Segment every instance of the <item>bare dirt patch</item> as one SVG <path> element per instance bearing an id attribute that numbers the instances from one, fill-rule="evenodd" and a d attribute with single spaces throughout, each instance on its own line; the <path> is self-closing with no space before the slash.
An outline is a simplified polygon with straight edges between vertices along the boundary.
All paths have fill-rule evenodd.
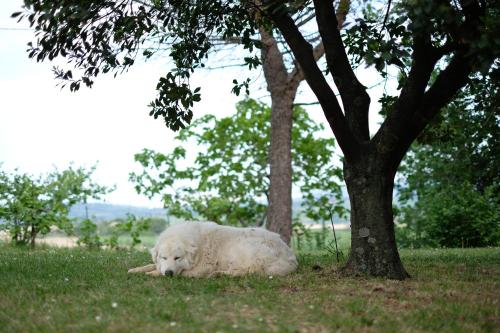
<path id="1" fill-rule="evenodd" d="M 50 236 L 42 238 L 41 238 L 37 240 L 38 243 L 50 246 L 59 247 L 74 247 L 78 246 L 77 242 L 78 238 L 77 237 L 63 236 Z"/>

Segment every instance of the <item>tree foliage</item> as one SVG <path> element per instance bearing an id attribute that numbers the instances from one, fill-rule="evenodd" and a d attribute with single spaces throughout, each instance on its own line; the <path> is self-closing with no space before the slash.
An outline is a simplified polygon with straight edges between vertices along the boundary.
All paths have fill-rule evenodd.
<path id="1" fill-rule="evenodd" d="M 56 170 L 43 177 L 36 177 L 26 174 L 0 172 L 0 219 L 4 222 L 0 224 L 0 228 L 7 230 L 16 244 L 29 244 L 34 247 L 36 238 L 40 234 L 47 234 L 53 226 L 71 233 L 73 226 L 68 216 L 69 210 L 74 204 L 85 201 L 90 198 L 98 199 L 104 194 L 108 193 L 110 189 L 99 185 L 90 180 L 95 168 L 89 169 L 68 167 L 68 169 L 61 171 Z"/>
<path id="2" fill-rule="evenodd" d="M 236 115 L 219 119 L 212 115 L 208 115 L 197 120 L 190 126 L 180 131 L 176 139 L 180 143 L 169 155 L 146 149 L 134 156 L 144 169 L 142 173 L 131 173 L 131 180 L 136 183 L 137 191 L 150 197 L 160 194 L 171 215 L 188 219 L 202 218 L 226 224 L 247 225 L 261 225 L 265 223 L 269 182 L 269 164 L 268 157 L 271 109 L 264 104 L 248 99 L 238 103 Z M 293 181 L 302 194 L 305 215 L 315 220 L 326 219 L 330 216 L 327 208 L 329 199 L 335 199 L 334 212 L 341 216 L 345 213 L 342 203 L 342 192 L 338 184 L 341 179 L 341 169 L 334 166 L 334 139 L 317 138 L 315 134 L 323 127 L 313 122 L 302 108 L 297 107 L 294 112 L 294 126 L 292 133 Z M 187 150 L 192 145 L 198 146 L 200 150 L 191 162 Z"/>
<path id="3" fill-rule="evenodd" d="M 399 231 L 400 243 L 407 246 L 429 246 L 462 247 L 496 246 L 500 244 L 500 178 L 498 172 L 500 165 L 498 157 L 500 153 L 500 114 L 497 107 L 500 105 L 499 72 L 496 67 L 490 76 L 475 78 L 471 85 L 460 94 L 419 138 L 408 155 L 401 168 L 401 176 L 399 188 L 400 200 L 403 205 L 400 218 L 401 227 Z"/>
<path id="4" fill-rule="evenodd" d="M 77 72 L 57 67 L 53 68 L 55 75 L 73 91 L 78 90 L 82 84 L 88 87 L 92 86 L 96 77 L 103 73 L 111 72 L 115 75 L 127 70 L 133 65 L 138 57 L 147 59 L 168 46 L 173 68 L 160 78 L 157 85 L 158 96 L 150 105 L 150 115 L 164 119 L 166 125 L 174 130 L 185 127 L 191 120 L 193 103 L 200 101 L 200 87 L 191 87 L 189 80 L 194 70 L 203 67 L 209 52 L 214 45 L 212 35 L 224 39 L 238 38 L 251 53 L 260 42 L 250 38 L 256 34 L 256 24 L 248 14 L 247 3 L 236 1 L 179 1 L 149 0 L 143 1 L 131 0 L 113 1 L 91 0 L 26 0 L 23 11 L 11 15 L 21 20 L 26 19 L 36 32 L 36 41 L 28 44 L 29 57 L 39 61 L 52 60 L 58 57 L 64 58 Z M 251 69 L 259 64 L 259 58 L 254 54 L 243 58 Z M 236 80 L 234 89 L 238 93 L 242 86 L 248 87 L 248 82 L 238 83 Z"/>

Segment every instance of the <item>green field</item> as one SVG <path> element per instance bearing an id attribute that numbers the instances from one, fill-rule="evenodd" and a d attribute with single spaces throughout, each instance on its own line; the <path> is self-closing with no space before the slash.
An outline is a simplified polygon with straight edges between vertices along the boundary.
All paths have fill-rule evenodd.
<path id="1" fill-rule="evenodd" d="M 147 263 L 150 257 L 146 252 L 42 248 L 32 251 L 0 245 L 0 332 L 264 332 L 496 332 L 500 330 L 500 249 L 402 250 L 403 261 L 414 278 L 402 282 L 377 279 L 345 278 L 339 274 L 330 254 L 313 253 L 300 255 L 300 270 L 285 278 L 252 276 L 241 278 L 222 277 L 207 279 L 175 278 L 153 278 L 141 275 L 126 275 L 127 268 Z"/>

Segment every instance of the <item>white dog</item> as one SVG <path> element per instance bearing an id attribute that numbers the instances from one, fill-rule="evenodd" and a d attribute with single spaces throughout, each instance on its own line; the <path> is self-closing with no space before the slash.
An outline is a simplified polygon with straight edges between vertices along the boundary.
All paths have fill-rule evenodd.
<path id="1" fill-rule="evenodd" d="M 154 264 L 136 268 L 130 269 L 129 273 L 144 272 L 151 275 L 178 275 L 192 277 L 207 277 L 219 274 L 225 274 L 237 276 L 253 273 L 268 275 L 285 275 L 296 270 L 297 266 L 297 261 L 293 252 L 281 239 L 278 234 L 259 228 L 239 228 L 219 225 L 212 222 L 191 222 L 171 226 L 160 235 L 155 246 L 151 251 Z"/>

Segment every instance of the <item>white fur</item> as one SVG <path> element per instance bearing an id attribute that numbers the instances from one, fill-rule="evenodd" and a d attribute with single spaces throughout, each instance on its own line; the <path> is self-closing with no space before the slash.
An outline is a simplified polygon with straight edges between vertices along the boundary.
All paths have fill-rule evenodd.
<path id="1" fill-rule="evenodd" d="M 219 225 L 212 222 L 191 222 L 171 226 L 160 235 L 155 246 L 152 250 L 153 261 L 156 265 L 156 271 L 149 270 L 150 275 L 165 275 L 169 274 L 193 277 L 211 276 L 218 274 L 225 274 L 236 276 L 254 273 L 268 275 L 285 275 L 296 270 L 297 266 L 297 260 L 292 250 L 280 239 L 279 235 L 261 228 L 239 228 Z M 131 272 L 148 271 L 143 269 L 139 268 L 131 270 Z"/>

